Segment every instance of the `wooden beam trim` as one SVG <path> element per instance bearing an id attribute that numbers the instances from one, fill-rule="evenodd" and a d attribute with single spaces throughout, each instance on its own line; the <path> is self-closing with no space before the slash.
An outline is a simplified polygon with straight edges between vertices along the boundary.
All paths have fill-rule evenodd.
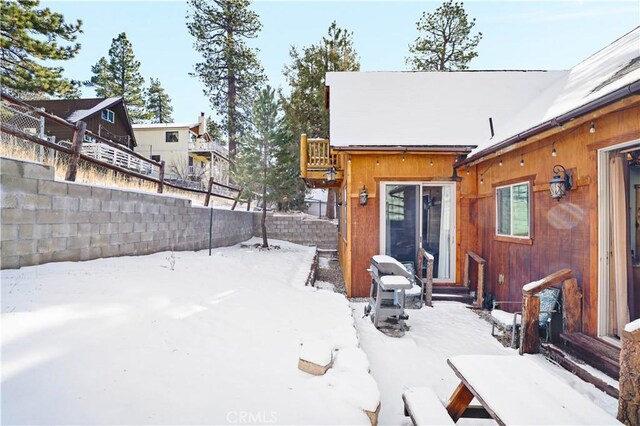
<path id="1" fill-rule="evenodd" d="M 528 290 L 523 287 L 522 292 L 523 296 L 532 296 L 553 285 L 566 280 L 570 279 L 572 276 L 572 270 L 568 268 L 564 268 L 547 276 L 540 281 L 536 286 Z"/>

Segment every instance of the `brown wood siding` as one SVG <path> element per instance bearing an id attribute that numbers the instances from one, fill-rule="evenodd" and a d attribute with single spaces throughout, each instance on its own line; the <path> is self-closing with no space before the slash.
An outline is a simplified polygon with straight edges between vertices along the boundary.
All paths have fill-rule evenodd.
<path id="1" fill-rule="evenodd" d="M 566 267 L 571 269 L 583 292 L 583 311 L 582 326 L 585 333 L 593 336 L 597 335 L 598 295 L 598 195 L 597 150 L 640 138 L 640 100 L 636 97 L 632 103 L 628 100 L 567 124 L 565 128 L 546 138 L 538 138 L 529 145 L 520 145 L 501 156 L 503 167 L 498 166 L 498 157 L 487 158 L 472 168 L 483 174 L 484 183 L 480 183 L 480 175 L 460 173 L 463 178 L 463 188 L 478 188 L 462 195 L 469 198 L 470 223 L 476 218 L 478 253 L 487 260 L 485 288 L 499 300 L 521 301 L 522 297 L 521 289 L 523 285 Z M 533 232 L 531 244 L 525 244 L 501 240 L 495 237 L 495 185 L 523 180 L 533 176 L 532 199 L 534 207 L 532 215 Z M 574 188 L 559 203 L 550 197 L 548 189 L 554 163 L 563 165 L 574 176 Z M 596 133 L 589 133 L 589 125 L 592 120 L 596 123 Z M 500 274 L 504 274 L 505 284 L 497 283 Z M 557 151 L 556 158 L 551 155 L 553 141 Z M 521 154 L 525 162 L 523 168 L 519 165 Z M 475 246 L 470 240 L 468 246 Z M 516 307 L 505 305 L 507 309 Z"/>
<path id="2" fill-rule="evenodd" d="M 348 195 L 349 199 L 348 240 L 347 244 L 340 243 L 342 264 L 348 291 L 350 297 L 368 297 L 370 286 L 370 277 L 368 272 L 371 256 L 379 254 L 380 238 L 380 181 L 452 181 L 453 166 L 456 156 L 452 154 L 416 153 L 405 153 L 403 162 L 403 153 L 376 153 L 348 152 L 343 154 L 346 160 L 350 155 L 351 161 L 346 161 Z M 462 218 L 468 218 L 470 201 L 457 204 L 457 222 L 456 226 L 458 239 L 457 260 L 461 259 L 460 248 L 465 247 L 467 243 L 461 243 L 463 233 L 467 233 L 467 228 L 461 226 Z M 364 184 L 367 189 L 369 203 L 365 206 L 359 206 L 359 193 Z M 461 280 L 460 262 L 456 263 L 456 284 Z M 461 192 L 461 186 L 457 185 L 457 192 Z"/>

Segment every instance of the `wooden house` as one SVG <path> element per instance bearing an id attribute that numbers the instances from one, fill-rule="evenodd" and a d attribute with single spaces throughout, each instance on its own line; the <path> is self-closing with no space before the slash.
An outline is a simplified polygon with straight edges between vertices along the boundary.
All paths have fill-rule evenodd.
<path id="1" fill-rule="evenodd" d="M 111 98 L 71 99 L 25 101 L 36 108 L 44 108 L 45 111 L 64 119 L 72 123 L 83 121 L 87 124 L 87 130 L 132 149 L 136 146 L 136 141 L 125 103 L 122 97 L 113 97 Z M 72 139 L 73 130 L 56 124 L 50 121 L 45 121 L 45 135 L 55 137 L 57 141 Z M 90 136 L 86 134 L 84 142 L 93 142 Z"/>
<path id="2" fill-rule="evenodd" d="M 463 277 L 466 254 L 471 251 L 486 260 L 483 293 L 491 293 L 499 300 L 521 301 L 523 285 L 566 267 L 571 269 L 582 290 L 582 333 L 615 343 L 622 323 L 640 316 L 640 230 L 640 162 L 640 29 L 636 29 L 569 70 L 549 71 L 464 71 L 458 72 L 328 73 L 326 80 L 330 97 L 330 140 L 301 137 L 301 173 L 309 187 L 335 187 L 340 203 L 339 253 L 348 293 L 355 298 L 368 295 L 370 280 L 367 270 L 371 256 L 382 253 L 415 263 L 419 246 L 435 255 L 434 286 L 469 286 Z M 565 171 L 571 176 L 571 187 L 560 200 L 551 197 L 550 181 L 564 181 Z"/>

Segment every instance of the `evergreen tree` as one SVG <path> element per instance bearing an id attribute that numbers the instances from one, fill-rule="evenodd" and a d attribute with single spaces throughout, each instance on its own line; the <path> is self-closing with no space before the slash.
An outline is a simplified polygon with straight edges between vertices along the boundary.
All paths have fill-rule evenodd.
<path id="1" fill-rule="evenodd" d="M 226 141 L 223 138 L 221 129 L 219 124 L 216 122 L 214 117 L 209 116 L 207 120 L 207 132 L 213 140 L 223 145 L 226 145 Z"/>
<path id="2" fill-rule="evenodd" d="M 478 55 L 476 49 L 482 37 L 482 32 L 471 37 L 471 31 L 475 25 L 475 18 L 469 20 L 462 3 L 453 3 L 453 0 L 445 1 L 433 14 L 424 12 L 417 24 L 417 29 L 421 35 L 416 39 L 415 43 L 409 46 L 409 51 L 413 56 L 406 58 L 406 62 L 415 71 L 444 71 L 463 70 L 468 68 L 468 63 Z"/>
<path id="3" fill-rule="evenodd" d="M 161 85 L 158 79 L 150 78 L 150 86 L 147 90 L 146 97 L 146 108 L 152 122 L 155 123 L 169 123 L 173 122 L 172 113 L 173 113 L 173 109 L 171 105 L 171 100 L 169 96 Z"/>
<path id="4" fill-rule="evenodd" d="M 281 127 L 280 111 L 274 90 L 268 85 L 263 89 L 259 91 L 252 110 L 253 124 L 253 131 L 247 134 L 240 148 L 237 165 L 236 179 L 248 192 L 253 193 L 260 191 L 263 204 L 261 224 L 263 243 L 262 247 L 267 248 L 268 242 L 266 228 L 266 212 L 269 201 L 273 201 L 273 193 L 267 190 L 279 177 L 274 173 L 278 148 L 276 141 Z"/>
<path id="5" fill-rule="evenodd" d="M 325 73 L 336 71 L 359 71 L 360 67 L 358 56 L 353 45 L 353 33 L 339 27 L 335 21 L 330 25 L 327 34 L 320 42 L 304 48 L 299 52 L 294 46 L 290 50 L 291 64 L 285 68 L 284 73 L 290 87 L 290 95 L 283 101 L 286 118 L 292 132 L 291 146 L 295 154 L 290 156 L 290 168 L 297 170 L 296 179 L 298 192 L 291 197 L 295 200 L 303 200 L 299 193 L 305 190 L 304 185 L 299 178 L 299 138 L 301 133 L 305 133 L 310 137 L 329 138 L 329 112 L 325 105 Z M 330 190 L 328 194 L 327 213 L 328 218 L 334 218 L 335 191 Z"/>
<path id="6" fill-rule="evenodd" d="M 136 60 L 132 46 L 124 32 L 113 39 L 108 54 L 108 58 L 102 57 L 91 69 L 93 74 L 88 85 L 94 87 L 97 95 L 103 97 L 123 97 L 132 122 L 139 122 L 149 118 L 148 114 L 145 110 L 145 105 L 143 94 L 144 79 L 139 72 L 140 62 Z"/>
<path id="7" fill-rule="evenodd" d="M 77 83 L 62 77 L 63 67 L 49 67 L 42 64 L 42 60 L 67 60 L 74 57 L 80 49 L 80 43 L 73 43 L 77 39 L 77 34 L 82 32 L 82 22 L 79 20 L 74 23 L 65 23 L 63 15 L 53 12 L 48 8 L 37 9 L 40 0 L 2 0 L 0 4 L 0 87 L 17 95 L 28 92 L 68 97 L 77 94 Z M 72 43 L 66 46 L 58 43 L 67 42 Z"/>
<path id="8" fill-rule="evenodd" d="M 195 64 L 195 73 L 205 85 L 205 93 L 209 98 L 213 108 L 221 118 L 221 128 L 227 135 L 230 159 L 234 159 L 239 138 L 247 127 L 251 113 L 251 107 L 256 90 L 264 81 L 263 71 L 257 58 L 257 50 L 248 47 L 245 41 L 256 37 L 261 28 L 257 14 L 249 9 L 250 0 L 189 0 L 190 8 L 187 25 L 189 32 L 195 39 L 195 49 L 202 54 L 203 62 Z"/>

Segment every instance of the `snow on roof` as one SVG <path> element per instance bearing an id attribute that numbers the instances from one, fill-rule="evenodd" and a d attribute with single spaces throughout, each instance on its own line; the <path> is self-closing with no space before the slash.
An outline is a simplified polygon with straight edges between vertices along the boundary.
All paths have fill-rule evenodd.
<path id="1" fill-rule="evenodd" d="M 67 117 L 67 120 L 71 122 L 76 122 L 94 114 L 114 104 L 122 99 L 121 97 L 111 97 L 105 99 L 97 104 L 91 109 L 83 109 L 75 111 Z"/>
<path id="2" fill-rule="evenodd" d="M 189 129 L 200 126 L 198 122 L 194 123 L 149 123 L 133 124 L 132 126 L 134 130 L 160 129 L 175 128 L 182 128 L 180 129 L 189 128 Z"/>
<path id="3" fill-rule="evenodd" d="M 539 95 L 544 89 L 564 75 L 567 71 L 477 71 L 473 72 L 358 72 L 327 74 L 327 83 L 330 87 L 331 129 L 331 142 L 333 146 L 463 146 L 475 146 L 491 138 L 489 118 L 496 124 L 503 123 L 528 100 Z"/>
<path id="4" fill-rule="evenodd" d="M 558 117 L 571 112 L 630 84 L 640 80 L 640 26 L 569 70 L 549 71 L 471 71 L 449 72 L 361 72 L 327 73 L 326 81 L 330 88 L 331 125 L 330 131 L 332 147 L 358 146 L 466 146 L 475 147 L 470 155 L 480 157 L 485 150 Z M 491 136 L 489 122 L 491 116 L 496 135 Z"/>
<path id="5" fill-rule="evenodd" d="M 602 49 L 569 70 L 537 97 L 533 99 L 528 99 L 522 108 L 518 109 L 505 127 L 496 122 L 496 137 L 481 144 L 473 151 L 472 155 L 518 134 L 584 106 L 625 86 L 640 80 L 640 26 L 606 47 Z"/>

